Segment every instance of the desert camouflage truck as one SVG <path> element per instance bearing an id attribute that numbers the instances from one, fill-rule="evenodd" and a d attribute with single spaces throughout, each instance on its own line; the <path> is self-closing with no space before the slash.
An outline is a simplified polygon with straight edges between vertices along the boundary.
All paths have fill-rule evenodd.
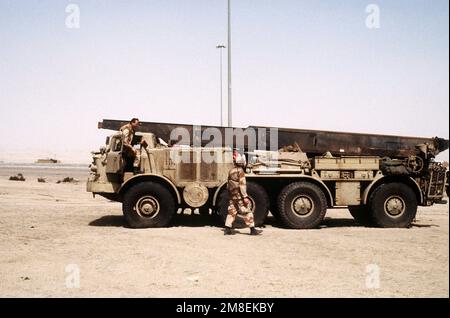
<path id="1" fill-rule="evenodd" d="M 245 138 L 244 146 L 248 164 L 246 171 L 248 192 L 257 227 L 262 225 L 270 211 L 286 227 L 296 229 L 309 229 L 319 226 L 329 208 L 347 207 L 356 221 L 365 226 L 392 227 L 409 227 L 414 220 L 418 206 L 428 206 L 442 202 L 445 194 L 448 190 L 448 164 L 434 161 L 434 156 L 448 148 L 448 140 L 437 138 L 423 138 L 347 133 L 260 127 L 252 127 L 257 139 L 277 139 L 278 150 L 269 150 L 267 146 L 252 149 Z M 140 173 L 136 174 L 123 155 L 123 137 L 121 133 L 116 133 L 107 138 L 106 145 L 93 153 L 93 162 L 90 167 L 91 173 L 87 183 L 87 191 L 121 203 L 124 215 L 129 225 L 134 228 L 159 227 L 167 226 L 179 209 L 199 209 L 200 214 L 213 214 L 224 223 L 228 206 L 227 179 L 232 163 L 233 142 L 227 146 L 224 140 L 210 141 L 210 134 L 195 147 L 195 140 L 209 128 L 213 128 L 217 132 L 223 132 L 223 127 L 200 127 L 196 134 L 194 126 L 185 125 L 143 122 L 140 132 L 136 133 L 134 143 L 145 142 L 141 149 Z M 99 123 L 99 128 L 116 130 L 127 121 L 105 120 Z M 183 127 L 190 133 L 190 141 L 173 139 L 173 130 Z"/>

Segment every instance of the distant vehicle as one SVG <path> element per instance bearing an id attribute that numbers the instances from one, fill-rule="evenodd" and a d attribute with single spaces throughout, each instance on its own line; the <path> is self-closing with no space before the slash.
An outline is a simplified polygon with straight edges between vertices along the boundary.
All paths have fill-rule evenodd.
<path id="1" fill-rule="evenodd" d="M 441 202 L 448 188 L 448 164 L 434 161 L 434 156 L 449 148 L 449 141 L 441 138 L 408 137 L 287 129 L 279 128 L 278 136 L 280 151 L 245 149 L 248 163 L 246 170 L 247 186 L 256 225 L 262 225 L 269 211 L 287 227 L 297 229 L 310 229 L 320 225 L 328 208 L 347 207 L 356 221 L 363 225 L 383 227 L 409 227 L 415 218 L 418 206 L 429 206 Z M 201 147 L 190 144 L 169 146 L 158 142 L 159 138 L 167 140 L 171 145 L 170 132 L 177 124 L 142 123 L 141 131 L 135 134 L 136 143 L 144 141 L 148 146 L 141 149 L 140 174 L 135 174 L 132 167 L 123 156 L 123 134 L 116 133 L 107 138 L 106 146 L 93 153 L 93 162 L 90 167 L 91 173 L 87 183 L 87 191 L 114 201 L 122 202 L 124 216 L 131 227 L 166 227 L 179 208 L 199 208 L 200 214 L 209 214 L 209 209 L 224 222 L 229 201 L 226 187 L 229 168 L 233 166 L 232 160 L 206 162 L 200 159 L 206 155 L 212 158 L 225 157 L 231 158 L 234 146 Z M 99 128 L 116 129 L 127 121 L 104 120 Z M 174 160 L 181 157 L 194 159 L 187 162 Z M 291 146 L 294 142 L 300 146 L 295 152 Z M 192 132 L 192 126 L 182 125 Z"/>
<path id="2" fill-rule="evenodd" d="M 60 163 L 62 162 L 56 159 L 48 158 L 45 159 L 38 159 L 36 162 L 36 163 L 41 164 L 50 164 L 48 163 L 53 164 Z"/>

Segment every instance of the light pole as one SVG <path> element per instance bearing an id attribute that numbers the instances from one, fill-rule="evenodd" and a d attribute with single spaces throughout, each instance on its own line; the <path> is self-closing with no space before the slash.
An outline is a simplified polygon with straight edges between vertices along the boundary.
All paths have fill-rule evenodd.
<path id="1" fill-rule="evenodd" d="M 228 0 L 228 127 L 232 127 L 232 85 L 231 78 L 232 80 L 231 73 L 231 2 L 232 1 Z"/>
<path id="2" fill-rule="evenodd" d="M 217 45 L 216 48 L 220 50 L 220 125 L 223 126 L 223 92 L 222 94 L 223 86 L 223 78 L 222 55 L 222 49 L 227 48 L 223 45 Z"/>

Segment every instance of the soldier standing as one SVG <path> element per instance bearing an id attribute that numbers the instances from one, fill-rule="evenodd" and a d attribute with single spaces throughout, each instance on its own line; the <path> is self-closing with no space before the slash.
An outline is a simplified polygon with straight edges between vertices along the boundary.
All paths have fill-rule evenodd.
<path id="1" fill-rule="evenodd" d="M 227 188 L 230 196 L 227 219 L 226 217 L 224 235 L 230 235 L 234 234 L 232 230 L 232 225 L 237 216 L 242 217 L 245 222 L 246 226 L 250 228 L 250 235 L 259 235 L 262 231 L 255 228 L 253 212 L 249 209 L 250 203 L 247 193 L 246 181 L 244 169 L 246 165 L 246 161 L 245 156 L 240 154 L 236 151 L 233 151 L 233 157 L 234 167 L 229 172 Z"/>
<path id="2" fill-rule="evenodd" d="M 141 125 L 138 118 L 132 118 L 129 123 L 121 127 L 120 130 L 124 136 L 123 141 L 123 147 L 124 155 L 132 160 L 133 160 L 133 167 L 135 174 L 140 172 L 139 164 L 140 166 L 140 151 L 133 147 L 132 143 L 137 127 Z"/>

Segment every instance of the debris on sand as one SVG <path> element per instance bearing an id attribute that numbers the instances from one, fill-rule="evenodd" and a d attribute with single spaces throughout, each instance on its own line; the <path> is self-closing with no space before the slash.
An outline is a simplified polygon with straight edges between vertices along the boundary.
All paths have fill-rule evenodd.
<path id="1" fill-rule="evenodd" d="M 71 177 L 67 177 L 62 180 L 58 180 L 57 183 L 57 184 L 62 183 L 77 183 L 80 181 Z"/>
<path id="2" fill-rule="evenodd" d="M 16 176 L 12 176 L 8 179 L 11 181 L 24 181 L 26 180 L 20 172 L 19 174 L 17 174 Z"/>
<path id="3" fill-rule="evenodd" d="M 44 178 L 39 178 L 36 180 L 40 183 L 46 183 L 46 179 Z"/>
<path id="4" fill-rule="evenodd" d="M 186 278 L 188 280 L 192 282 L 199 282 L 200 278 L 198 275 L 193 275 L 195 276 L 190 276 Z"/>

